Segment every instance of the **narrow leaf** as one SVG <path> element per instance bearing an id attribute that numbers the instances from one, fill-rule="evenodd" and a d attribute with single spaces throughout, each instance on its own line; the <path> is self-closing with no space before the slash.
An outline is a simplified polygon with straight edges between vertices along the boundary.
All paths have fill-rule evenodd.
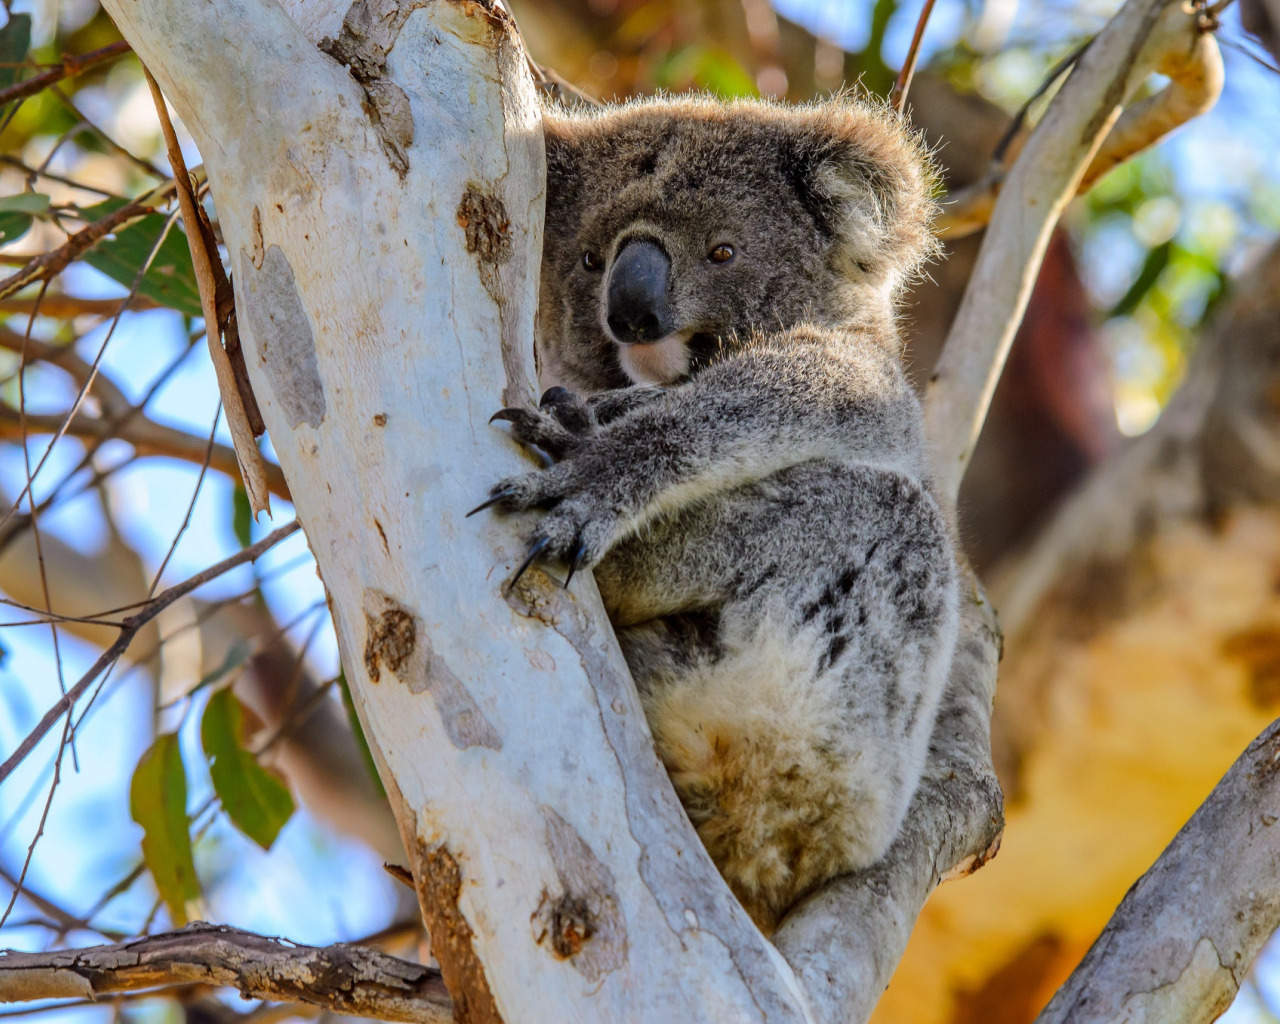
<path id="1" fill-rule="evenodd" d="M 223 689 L 213 695 L 205 711 L 201 725 L 202 742 L 209 764 L 214 788 L 232 822 L 243 832 L 265 849 L 269 849 L 294 810 L 293 800 L 286 786 L 274 775 L 264 769 L 243 745 L 243 712 L 231 689 Z"/>
<path id="2" fill-rule="evenodd" d="M 23 236 L 32 227 L 33 219 L 30 215 L 18 213 L 0 213 L 0 245 L 12 242 Z"/>
<path id="3" fill-rule="evenodd" d="M 201 317 L 203 313 L 187 241 L 180 227 L 175 224 L 165 237 L 138 288 L 138 294 L 193 317 Z M 126 287 L 131 287 L 165 227 L 167 218 L 158 213 L 144 217 L 99 243 L 83 257 L 83 261 Z M 95 221 L 123 205 L 123 200 L 111 199 L 82 210 L 81 214 L 89 222 Z"/>
<path id="4" fill-rule="evenodd" d="M 187 922 L 186 904 L 201 895 L 194 865 L 186 808 L 186 778 L 177 734 L 165 734 L 158 737 L 138 763 L 131 782 L 130 797 L 131 816 L 144 830 L 142 849 L 144 860 L 176 926 Z"/>
<path id="5" fill-rule="evenodd" d="M 35 192 L 25 192 L 0 198 L 0 212 L 10 212 L 30 214 L 40 214 L 48 211 L 50 204 L 50 196 Z"/>
<path id="6" fill-rule="evenodd" d="M 237 485 L 233 492 L 233 509 L 232 524 L 235 535 L 242 547 L 248 547 L 252 542 L 251 531 L 253 520 L 253 516 L 247 492 L 242 485 Z"/>
<path id="7" fill-rule="evenodd" d="M 0 88 L 5 88 L 16 83 L 30 49 L 31 25 L 31 17 L 26 14 L 11 14 L 8 21 L 0 30 Z"/>
<path id="8" fill-rule="evenodd" d="M 340 671 L 338 683 L 350 726 L 353 732 L 367 770 L 378 792 L 385 798 L 386 793 L 356 709 L 344 671 Z"/>

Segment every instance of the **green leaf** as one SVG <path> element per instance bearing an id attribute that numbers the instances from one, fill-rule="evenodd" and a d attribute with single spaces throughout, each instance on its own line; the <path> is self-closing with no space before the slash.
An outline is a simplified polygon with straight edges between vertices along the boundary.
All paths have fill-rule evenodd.
<path id="1" fill-rule="evenodd" d="M 242 547 L 248 547 L 252 543 L 251 534 L 251 529 L 253 521 L 251 506 L 245 488 L 238 483 L 233 492 L 233 513 L 232 524 L 235 535 Z"/>
<path id="2" fill-rule="evenodd" d="M 348 719 L 367 769 L 379 793 L 385 798 L 386 793 L 355 707 L 344 671 L 340 671 L 338 682 Z"/>
<path id="3" fill-rule="evenodd" d="M 25 192 L 0 198 L 0 212 L 13 212 L 31 214 L 41 214 L 46 212 L 50 205 L 50 197 L 41 193 L 31 192 Z"/>
<path id="4" fill-rule="evenodd" d="M 30 49 L 31 17 L 26 14 L 11 14 L 8 21 L 0 31 L 0 88 L 5 88 L 16 83 L 22 70 L 21 66 L 27 58 Z"/>
<path id="5" fill-rule="evenodd" d="M 140 760 L 133 775 L 130 791 L 130 815 L 144 830 L 142 850 L 145 863 L 152 876 L 176 927 L 187 922 L 186 904 L 200 896 L 199 882 L 195 871 L 186 808 L 186 779 L 177 734 L 160 735 Z"/>
<path id="6" fill-rule="evenodd" d="M 1107 318 L 1131 315 L 1138 306 L 1155 285 L 1168 266 L 1173 247 L 1171 242 L 1167 241 L 1150 249 L 1139 273 L 1126 293 L 1107 314 Z"/>
<path id="7" fill-rule="evenodd" d="M 32 225 L 35 216 L 47 212 L 50 204 L 50 197 L 41 193 L 25 192 L 0 198 L 0 246 L 16 240 L 26 233 Z"/>
<path id="8" fill-rule="evenodd" d="M 187 241 L 183 231 L 175 224 L 164 239 L 137 289 L 138 294 L 193 317 L 201 317 L 203 313 Z M 158 213 L 143 217 L 99 243 L 82 257 L 85 262 L 127 288 L 131 287 L 165 227 L 167 218 Z M 81 210 L 82 217 L 91 222 L 96 221 L 124 205 L 122 200 L 111 199 Z"/>
<path id="9" fill-rule="evenodd" d="M 231 689 L 222 689 L 211 698 L 202 719 L 201 728 L 202 743 L 209 762 L 214 788 L 232 822 L 243 832 L 265 849 L 269 849 L 294 810 L 293 800 L 285 784 L 260 765 L 252 754 L 243 747 L 243 712 Z"/>
<path id="10" fill-rule="evenodd" d="M 29 230 L 33 223 L 34 218 L 28 215 L 17 213 L 0 213 L 0 245 L 7 244 L 20 238 Z"/>

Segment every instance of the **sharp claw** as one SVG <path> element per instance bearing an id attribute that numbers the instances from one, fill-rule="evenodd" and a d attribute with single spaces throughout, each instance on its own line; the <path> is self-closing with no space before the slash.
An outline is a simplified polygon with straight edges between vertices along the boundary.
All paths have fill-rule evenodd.
<path id="1" fill-rule="evenodd" d="M 506 488 L 493 494 L 486 500 L 465 514 L 465 518 L 469 518 L 475 514 L 488 508 L 512 496 L 516 491 L 512 488 Z"/>
<path id="2" fill-rule="evenodd" d="M 572 399 L 572 393 L 562 386 L 553 386 L 545 391 L 540 400 L 539 405 L 539 409 L 545 409 L 550 405 L 554 404 L 559 401 L 563 401 L 567 397 Z"/>
<path id="3" fill-rule="evenodd" d="M 500 410 L 491 416 L 488 422 L 491 424 L 499 420 L 514 422 L 524 414 L 524 410 L 516 408 L 505 408 Z"/>
<path id="4" fill-rule="evenodd" d="M 527 557 L 517 570 L 510 581 L 509 586 L 514 587 L 521 577 L 541 555 L 550 543 L 550 538 L 542 537 L 530 547 Z"/>
<path id="5" fill-rule="evenodd" d="M 586 550 L 586 545 L 584 541 L 579 540 L 572 553 L 568 561 L 569 570 L 563 586 L 567 590 L 572 579 L 578 568 L 582 565 L 585 558 Z"/>

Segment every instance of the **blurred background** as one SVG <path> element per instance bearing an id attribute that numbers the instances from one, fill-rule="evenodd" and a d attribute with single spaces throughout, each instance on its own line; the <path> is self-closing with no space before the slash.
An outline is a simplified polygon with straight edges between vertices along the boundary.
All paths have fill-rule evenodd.
<path id="1" fill-rule="evenodd" d="M 1073 205 L 1055 237 L 964 489 L 959 528 L 1001 612 L 1007 635 L 993 734 L 1009 817 L 1002 853 L 974 877 L 944 886 L 931 900 L 875 1019 L 882 1023 L 1030 1022 L 1097 935 L 1115 905 L 1280 705 L 1280 77 L 1274 0 L 1239 0 L 1221 16 L 1227 88 L 1216 109 L 1113 173 Z M 94 0 L 8 0 L 0 41 L 0 316 L 0 756 L 7 756 L 118 634 L 102 622 L 238 552 L 293 516 L 284 481 L 273 476 L 273 522 L 252 523 L 222 420 L 191 264 L 167 185 L 171 173 L 142 71 Z M 398 838 L 348 707 L 324 595 L 304 539 L 296 533 L 253 563 L 232 567 L 143 627 L 127 653 L 0 787 L 0 947 L 34 950 L 115 941 L 200 917 L 313 944 L 353 940 L 426 956 L 410 894 L 380 867 L 402 861 Z M 803 101 L 848 86 L 887 96 L 920 11 L 912 0 L 510 0 L 534 58 L 597 98 L 693 89 Z M 981 177 L 1013 115 L 1116 8 L 1115 0 L 937 0 L 909 103 L 955 189 Z M 64 1021 L 263 1021 L 316 1014 L 303 1008 L 266 1006 L 194 987 L 173 997 L 19 1007 L 0 1014 Z M 904 323 L 913 375 L 926 381 L 982 241 L 958 240 L 910 297 Z M 1276 1020 L 1280 1010 L 1280 950 L 1260 961 L 1228 1015 L 1233 1022 Z M 110 216 L 115 228 L 90 248 L 67 240 Z M 36 256 L 62 253 L 38 278 L 21 276 Z M 189 166 L 201 159 L 178 125 Z M 217 237 L 217 196 L 204 198 Z"/>

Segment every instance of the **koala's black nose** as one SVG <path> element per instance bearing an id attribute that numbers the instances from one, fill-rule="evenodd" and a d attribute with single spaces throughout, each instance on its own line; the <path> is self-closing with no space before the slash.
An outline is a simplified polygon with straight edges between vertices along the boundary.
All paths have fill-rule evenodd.
<path id="1" fill-rule="evenodd" d="M 670 260 L 664 251 L 651 240 L 633 239 L 624 244 L 609 274 L 606 299 L 606 315 L 608 326 L 618 341 L 628 344 L 654 342 L 672 333 L 674 324 L 669 295 Z"/>

